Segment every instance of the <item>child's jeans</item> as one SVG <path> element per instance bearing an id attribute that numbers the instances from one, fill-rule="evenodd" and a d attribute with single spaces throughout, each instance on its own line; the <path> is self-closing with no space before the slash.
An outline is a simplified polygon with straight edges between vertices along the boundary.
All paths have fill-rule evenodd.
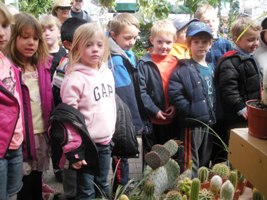
<path id="1" fill-rule="evenodd" d="M 21 146 L 19 149 L 15 150 L 8 150 L 5 157 L 1 159 L 0 160 L 0 200 L 4 200 L 8 199 L 8 196 L 12 196 L 19 192 L 19 191 L 22 187 L 23 167 L 23 159 Z"/>
<path id="2" fill-rule="evenodd" d="M 110 146 L 108 145 L 97 145 L 99 156 L 99 175 L 97 176 L 82 172 L 78 170 L 77 173 L 77 193 L 76 200 L 87 200 L 99 198 L 109 199 L 110 195 L 109 181 L 108 178 L 109 170 L 110 166 L 111 154 Z M 97 189 L 100 188 L 101 192 Z"/>

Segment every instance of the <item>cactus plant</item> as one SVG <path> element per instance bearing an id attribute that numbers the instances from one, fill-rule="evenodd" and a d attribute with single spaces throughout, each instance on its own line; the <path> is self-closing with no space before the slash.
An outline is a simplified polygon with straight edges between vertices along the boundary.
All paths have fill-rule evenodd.
<path id="1" fill-rule="evenodd" d="M 185 195 L 183 195 L 182 200 L 187 200 L 187 196 Z"/>
<path id="2" fill-rule="evenodd" d="M 157 145 L 153 145 L 151 151 L 153 152 L 154 150 L 157 154 L 158 153 L 159 156 L 161 160 L 161 164 L 162 166 L 166 164 L 170 158 L 171 156 L 170 157 L 170 153 L 163 145 L 159 144 L 155 144 Z"/>
<path id="3" fill-rule="evenodd" d="M 216 196 L 220 190 L 220 189 L 222 185 L 222 179 L 219 175 L 215 175 L 211 178 L 210 183 L 210 191 Z"/>
<path id="4" fill-rule="evenodd" d="M 234 187 L 232 183 L 228 180 L 226 180 L 223 184 L 220 191 L 220 200 L 233 200 L 234 196 Z"/>
<path id="5" fill-rule="evenodd" d="M 183 178 L 185 179 L 179 180 L 178 185 L 178 189 L 181 193 L 189 196 L 192 182 L 192 180 L 187 177 Z"/>
<path id="6" fill-rule="evenodd" d="M 253 190 L 253 200 L 265 200 L 265 198 L 262 193 L 260 193 L 255 187 Z"/>
<path id="7" fill-rule="evenodd" d="M 146 163 L 153 169 L 156 169 L 162 166 L 162 161 L 160 156 L 157 152 L 153 151 L 149 152 L 145 155 L 145 159 L 144 157 Z"/>
<path id="8" fill-rule="evenodd" d="M 199 199 L 202 200 L 214 200 L 215 198 L 212 192 L 206 189 L 202 189 L 199 194 Z"/>
<path id="9" fill-rule="evenodd" d="M 190 195 L 190 200 L 198 200 L 199 198 L 200 184 L 200 180 L 198 178 L 194 178 L 192 181 Z"/>
<path id="10" fill-rule="evenodd" d="M 172 190 L 168 192 L 164 200 L 182 200 L 182 196 L 178 191 Z"/>
<path id="11" fill-rule="evenodd" d="M 203 183 L 207 181 L 209 176 L 209 169 L 207 167 L 203 166 L 199 168 L 198 171 L 198 177 L 201 183 Z"/>
<path id="12" fill-rule="evenodd" d="M 212 168 L 212 170 L 211 170 L 213 174 L 218 175 L 223 178 L 227 178 L 229 175 L 230 171 L 229 167 L 225 164 L 221 163 L 219 163 L 215 164 Z"/>
<path id="13" fill-rule="evenodd" d="M 144 186 L 143 193 L 142 191 L 141 199 L 152 200 L 156 200 L 154 193 L 155 189 L 155 188 L 154 184 L 152 180 L 148 179 L 145 183 Z"/>
<path id="14" fill-rule="evenodd" d="M 128 196 L 124 194 L 122 194 L 119 199 L 120 200 L 129 200 Z"/>
<path id="15" fill-rule="evenodd" d="M 229 178 L 228 178 L 233 185 L 236 191 L 237 187 L 238 181 L 238 176 L 237 171 L 230 171 Z"/>
<path id="16" fill-rule="evenodd" d="M 175 155 L 178 150 L 178 146 L 179 146 L 177 142 L 174 140 L 172 139 L 170 140 L 165 143 L 164 144 L 163 146 L 170 152 L 170 156 L 171 156 Z"/>

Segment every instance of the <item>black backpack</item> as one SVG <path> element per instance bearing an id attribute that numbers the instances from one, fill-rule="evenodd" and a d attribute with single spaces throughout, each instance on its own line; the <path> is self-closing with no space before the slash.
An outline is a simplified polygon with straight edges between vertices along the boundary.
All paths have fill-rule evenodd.
<path id="1" fill-rule="evenodd" d="M 135 129 L 133 124 L 132 121 L 131 113 L 127 105 L 122 101 L 118 95 L 116 95 L 116 99 L 117 115 L 115 130 L 112 140 L 112 156 L 117 156 L 127 158 L 135 158 L 139 157 L 138 143 L 137 140 Z"/>

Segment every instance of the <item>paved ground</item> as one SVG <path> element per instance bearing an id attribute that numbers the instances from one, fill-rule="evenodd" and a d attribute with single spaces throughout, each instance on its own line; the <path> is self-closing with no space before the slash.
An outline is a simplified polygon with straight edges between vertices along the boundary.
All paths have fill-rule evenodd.
<path id="1" fill-rule="evenodd" d="M 133 179 L 137 179 L 142 177 L 142 165 L 141 156 L 137 159 L 129 159 L 130 174 L 130 178 Z M 62 184 L 57 182 L 51 169 L 53 167 L 50 167 L 50 169 L 45 175 L 45 182 L 51 186 L 56 190 L 56 193 L 63 193 L 63 189 Z M 245 191 L 242 196 L 240 196 L 239 200 L 252 200 L 252 193 L 250 188 L 246 188 Z M 110 171 L 110 181 L 112 178 L 113 174 L 111 170 Z M 141 153 L 141 145 L 139 145 L 139 150 Z M 139 144 L 141 144 L 141 140 L 138 140 Z"/>

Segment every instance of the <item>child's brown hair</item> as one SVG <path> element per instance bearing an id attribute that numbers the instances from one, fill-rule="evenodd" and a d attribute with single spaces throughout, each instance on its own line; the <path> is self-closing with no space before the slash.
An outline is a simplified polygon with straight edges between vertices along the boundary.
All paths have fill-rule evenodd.
<path id="1" fill-rule="evenodd" d="M 22 33 L 25 28 L 32 27 L 35 31 L 36 36 L 39 41 L 38 47 L 36 52 L 33 56 L 31 60 L 31 64 L 35 65 L 46 60 L 47 59 L 49 55 L 48 48 L 42 37 L 42 29 L 40 24 L 35 17 L 27 13 L 20 13 L 15 15 L 15 23 L 13 27 L 12 26 L 12 31 L 10 40 L 7 46 L 8 50 L 8 55 L 14 63 L 23 69 L 25 67 L 25 63 L 18 57 L 18 53 L 16 47 L 16 41 L 17 37 L 21 36 Z"/>
<path id="2" fill-rule="evenodd" d="M 246 17 L 240 17 L 233 22 L 231 29 L 232 37 L 234 39 L 232 39 L 234 43 L 238 42 L 239 38 L 240 40 L 244 34 L 246 34 L 247 31 L 252 30 L 257 31 L 261 31 L 261 26 L 257 22 L 253 20 L 249 17 L 245 16 Z"/>
<path id="3" fill-rule="evenodd" d="M 127 13 L 122 13 L 115 16 L 115 17 L 108 22 L 108 26 L 107 27 L 108 32 L 114 32 L 115 35 L 119 35 L 124 28 L 128 25 L 132 25 L 136 27 L 138 29 L 140 29 L 140 25 L 138 20 L 134 15 Z"/>

